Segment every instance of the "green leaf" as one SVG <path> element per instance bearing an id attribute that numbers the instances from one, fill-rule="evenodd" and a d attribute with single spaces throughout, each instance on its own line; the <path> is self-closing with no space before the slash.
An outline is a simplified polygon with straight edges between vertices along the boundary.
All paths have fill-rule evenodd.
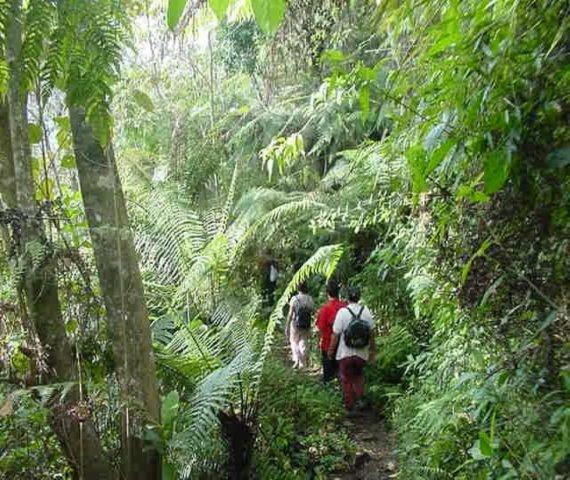
<path id="1" fill-rule="evenodd" d="M 412 181 L 415 193 L 420 193 L 427 190 L 427 176 L 425 171 L 427 163 L 426 162 L 427 152 L 420 146 L 414 146 L 406 152 L 405 156 L 411 171 Z"/>
<path id="2" fill-rule="evenodd" d="M 460 40 L 460 36 L 457 34 L 449 34 L 442 37 L 428 50 L 428 55 L 434 56 L 442 52 L 456 43 Z"/>
<path id="3" fill-rule="evenodd" d="M 494 447 L 493 443 L 485 431 L 479 431 L 479 448 L 482 455 L 489 457 L 493 455 L 494 451 Z"/>
<path id="4" fill-rule="evenodd" d="M 54 184 L 53 180 L 49 179 L 42 179 L 38 186 L 38 189 L 35 196 L 38 201 L 50 199 L 54 190 Z"/>
<path id="5" fill-rule="evenodd" d="M 480 430 L 478 440 L 474 443 L 469 452 L 473 459 L 478 460 L 483 460 L 492 456 L 494 452 L 497 447 L 497 442 L 493 442 L 489 437 L 486 432 Z"/>
<path id="6" fill-rule="evenodd" d="M 172 427 L 177 416 L 179 407 L 179 395 L 177 391 L 173 390 L 165 397 L 162 403 L 161 410 L 161 419 L 164 429 L 172 430 Z"/>
<path id="7" fill-rule="evenodd" d="M 570 145 L 553 151 L 547 156 L 548 167 L 555 169 L 562 168 L 570 164 Z"/>
<path id="8" fill-rule="evenodd" d="M 374 81 L 376 78 L 376 72 L 374 69 L 360 65 L 357 70 L 356 73 L 358 78 L 363 81 Z"/>
<path id="9" fill-rule="evenodd" d="M 103 147 L 107 146 L 111 138 L 111 133 L 113 120 L 108 111 L 101 109 L 92 111 L 88 116 L 88 122 L 92 128 L 95 137 Z"/>
<path id="10" fill-rule="evenodd" d="M 477 258 L 484 256 L 486 251 L 492 244 L 491 240 L 488 238 L 483 241 L 483 242 L 479 248 L 475 253 L 462 268 L 461 283 L 464 284 L 469 274 L 473 261 Z"/>
<path id="11" fill-rule="evenodd" d="M 39 125 L 31 123 L 28 124 L 28 128 L 29 142 L 32 144 L 36 144 L 40 142 L 42 138 L 42 129 Z"/>
<path id="12" fill-rule="evenodd" d="M 370 109 L 370 89 L 368 85 L 364 85 L 359 92 L 359 101 L 361 113 L 361 118 L 363 122 L 367 119 Z"/>
<path id="13" fill-rule="evenodd" d="M 187 0 L 169 0 L 167 11 L 167 23 L 168 27 L 172 30 L 177 26 L 183 13 L 187 3 Z"/>
<path id="14" fill-rule="evenodd" d="M 229 4 L 229 0 L 209 0 L 209 3 L 211 8 L 215 14 L 217 18 L 221 21 L 224 17 L 227 11 Z"/>
<path id="15" fill-rule="evenodd" d="M 427 167 L 426 174 L 428 175 L 439 166 L 450 150 L 454 146 L 456 142 L 450 138 L 442 144 L 436 149 L 432 153 Z"/>
<path id="16" fill-rule="evenodd" d="M 61 161 L 61 165 L 63 168 L 72 169 L 76 167 L 76 163 L 74 155 L 68 154 L 63 157 Z"/>
<path id="17" fill-rule="evenodd" d="M 325 50 L 322 54 L 321 56 L 322 60 L 327 61 L 331 63 L 339 63 L 344 62 L 346 58 L 343 52 L 339 50 L 336 50 L 332 49 L 330 50 Z"/>
<path id="18" fill-rule="evenodd" d="M 55 117 L 54 120 L 57 126 L 56 137 L 59 147 L 63 150 L 71 148 L 71 130 L 69 118 L 70 117 L 64 116 L 60 117 Z"/>
<path id="19" fill-rule="evenodd" d="M 79 326 L 77 320 L 73 319 L 66 324 L 65 328 L 67 333 L 70 334 L 75 333 L 78 329 Z"/>
<path id="20" fill-rule="evenodd" d="M 150 97 L 146 93 L 138 89 L 133 92 L 133 96 L 136 103 L 148 112 L 154 112 L 154 105 Z"/>
<path id="21" fill-rule="evenodd" d="M 172 464 L 165 460 L 163 460 L 162 465 L 162 480 L 177 480 L 176 469 L 173 464 Z"/>
<path id="22" fill-rule="evenodd" d="M 485 202 L 489 201 L 489 196 L 482 192 L 469 185 L 462 185 L 458 187 L 456 194 L 456 198 L 460 199 L 461 198 L 467 198 L 473 202 Z"/>
<path id="23" fill-rule="evenodd" d="M 500 190 L 508 179 L 510 168 L 510 161 L 509 154 L 503 149 L 492 151 L 484 161 L 484 176 L 483 176 L 485 188 L 484 189 L 486 194 L 492 194 Z"/>
<path id="24" fill-rule="evenodd" d="M 286 4 L 285 0 L 251 0 L 252 9 L 257 23 L 262 31 L 268 34 L 275 32 L 279 26 L 285 14 Z"/>

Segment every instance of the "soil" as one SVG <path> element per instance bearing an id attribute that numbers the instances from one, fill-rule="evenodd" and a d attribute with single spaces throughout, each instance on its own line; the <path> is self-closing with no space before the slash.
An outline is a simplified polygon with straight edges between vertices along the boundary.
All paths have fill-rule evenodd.
<path id="1" fill-rule="evenodd" d="M 388 431 L 385 421 L 372 410 L 358 412 L 358 416 L 344 419 L 344 425 L 350 433 L 357 446 L 357 454 L 354 469 L 349 472 L 330 476 L 330 480 L 382 480 L 396 478 L 396 458 L 394 450 L 394 435 Z"/>
<path id="2" fill-rule="evenodd" d="M 397 478 L 397 473 L 395 449 L 395 435 L 389 431 L 385 419 L 371 408 L 368 408 L 358 412 L 353 416 L 346 416 L 343 421 L 343 426 L 347 429 L 357 446 L 356 460 L 354 467 L 351 471 L 328 475 L 330 480 L 385 480 Z M 320 381 L 321 372 L 319 367 L 315 365 L 304 372 L 317 381 Z"/>

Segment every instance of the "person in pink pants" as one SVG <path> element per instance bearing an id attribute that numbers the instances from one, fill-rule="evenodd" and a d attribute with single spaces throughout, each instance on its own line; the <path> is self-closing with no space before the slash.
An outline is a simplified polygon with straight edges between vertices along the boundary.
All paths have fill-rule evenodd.
<path id="1" fill-rule="evenodd" d="M 309 295 L 306 283 L 301 283 L 298 287 L 298 293 L 292 297 L 284 335 L 290 340 L 291 354 L 293 362 L 293 368 L 297 368 L 302 369 L 307 366 L 309 362 L 311 327 L 315 308 L 313 298 Z"/>

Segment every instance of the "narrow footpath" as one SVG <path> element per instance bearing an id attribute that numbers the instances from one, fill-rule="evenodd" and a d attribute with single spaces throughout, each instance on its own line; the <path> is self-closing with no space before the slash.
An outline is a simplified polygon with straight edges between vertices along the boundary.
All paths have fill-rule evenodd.
<path id="1" fill-rule="evenodd" d="M 385 480 L 397 478 L 395 447 L 395 437 L 388 429 L 385 420 L 372 409 L 367 409 L 360 412 L 355 417 L 344 417 L 343 424 L 350 434 L 357 447 L 355 466 L 351 471 L 330 475 L 330 480 Z M 305 373 L 316 381 L 320 381 L 320 370 L 316 365 Z"/>
<path id="2" fill-rule="evenodd" d="M 371 410 L 361 412 L 357 417 L 346 418 L 343 422 L 357 446 L 356 462 L 353 471 L 331 476 L 331 480 L 384 480 L 396 478 L 396 467 L 394 447 L 394 437 L 388 430 L 384 420 Z"/>

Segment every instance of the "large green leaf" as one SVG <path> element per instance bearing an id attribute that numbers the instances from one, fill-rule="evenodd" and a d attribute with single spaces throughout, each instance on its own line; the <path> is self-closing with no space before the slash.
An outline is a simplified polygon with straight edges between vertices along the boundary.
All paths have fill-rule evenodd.
<path id="1" fill-rule="evenodd" d="M 209 3 L 211 8 L 215 14 L 218 19 L 218 20 L 222 20 L 226 14 L 230 1 L 231 0 L 209 0 Z"/>
<path id="2" fill-rule="evenodd" d="M 286 0 L 250 0 L 256 21 L 263 32 L 268 33 L 272 33 L 276 31 L 284 16 L 286 8 Z"/>
<path id="3" fill-rule="evenodd" d="M 177 26 L 183 13 L 187 3 L 187 0 L 169 0 L 168 4 L 167 13 L 167 23 L 168 27 L 172 30 Z"/>
<path id="4" fill-rule="evenodd" d="M 162 480 L 175 480 L 178 478 L 176 473 L 176 469 L 174 465 L 165 460 L 163 460 L 162 465 Z"/>
<path id="5" fill-rule="evenodd" d="M 492 194 L 500 190 L 508 179 L 510 168 L 510 161 L 509 154 L 503 148 L 492 152 L 488 155 L 484 162 L 484 176 L 483 176 L 485 188 L 484 189 L 486 194 Z"/>
<path id="6" fill-rule="evenodd" d="M 161 410 L 161 419 L 163 426 L 164 430 L 171 430 L 178 414 L 179 406 L 179 395 L 177 391 L 173 390 L 165 397 L 162 403 Z"/>
<path id="7" fill-rule="evenodd" d="M 364 85 L 359 91 L 359 101 L 361 113 L 361 118 L 363 122 L 367 119 L 370 111 L 370 89 L 368 85 Z"/>
<path id="8" fill-rule="evenodd" d="M 40 142 L 42 138 L 42 129 L 39 125 L 31 123 L 28 124 L 28 128 L 29 142 L 32 144 L 36 144 Z"/>
<path id="9" fill-rule="evenodd" d="M 420 145 L 416 145 L 408 150 L 405 155 L 411 173 L 413 188 L 415 192 L 419 193 L 427 190 L 427 174 L 426 170 L 427 166 L 427 159 L 428 155 L 424 148 Z"/>
<path id="10" fill-rule="evenodd" d="M 154 111 L 154 106 L 152 101 L 150 97 L 146 93 L 138 89 L 133 92 L 133 96 L 136 103 L 144 109 L 149 112 Z"/>
<path id="11" fill-rule="evenodd" d="M 76 161 L 74 155 L 68 154 L 66 156 L 65 154 L 61 160 L 61 165 L 63 168 L 72 169 L 76 167 Z"/>

